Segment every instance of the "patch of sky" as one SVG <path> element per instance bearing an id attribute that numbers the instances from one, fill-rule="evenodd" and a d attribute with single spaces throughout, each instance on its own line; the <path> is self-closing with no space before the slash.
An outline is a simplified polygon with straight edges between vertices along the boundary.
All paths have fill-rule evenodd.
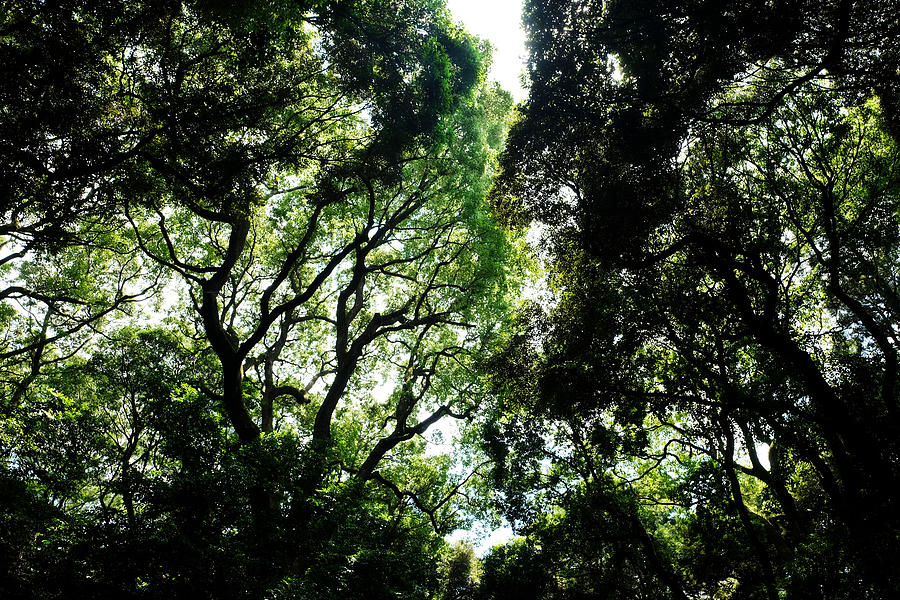
<path id="1" fill-rule="evenodd" d="M 522 6 L 521 0 L 491 0 L 487 2 L 480 0 L 448 0 L 447 5 L 454 18 L 462 22 L 468 31 L 490 42 L 493 47 L 493 58 L 489 78 L 500 83 L 503 88 L 510 92 L 517 102 L 523 101 L 527 94 L 523 80 L 523 73 L 526 54 L 525 35 L 521 22 Z"/>

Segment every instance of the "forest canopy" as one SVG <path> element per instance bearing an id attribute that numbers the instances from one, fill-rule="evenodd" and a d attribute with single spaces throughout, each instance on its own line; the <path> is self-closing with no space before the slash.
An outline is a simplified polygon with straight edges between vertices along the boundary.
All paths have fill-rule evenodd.
<path id="1" fill-rule="evenodd" d="M 557 304 L 525 310 L 494 365 L 497 397 L 485 436 L 504 503 L 528 542 L 500 562 L 499 573 L 538 569 L 539 597 L 692 598 L 891 598 L 897 595 L 898 383 L 897 277 L 900 156 L 897 144 L 897 6 L 890 2 L 623 2 L 526 2 L 525 19 L 530 39 L 530 94 L 510 134 L 493 200 L 509 223 L 540 223 L 550 257 L 549 278 Z"/>
<path id="2" fill-rule="evenodd" d="M 439 420 L 470 419 L 484 390 L 474 372 L 476 356 L 493 337 L 508 304 L 514 243 L 495 223 L 484 200 L 512 102 L 507 94 L 484 83 L 487 48 L 455 25 L 441 2 L 204 3 L 200 2 L 28 2 L 3 7 L 2 244 L 2 436 L 4 513 L 0 549 L 4 597 L 328 597 L 341 594 L 427 597 L 437 585 L 433 560 L 459 519 L 460 489 L 481 472 L 462 455 L 425 454 L 423 437 Z"/>
<path id="3" fill-rule="evenodd" d="M 3 2 L 0 14 L 0 595 L 6 598 L 181 598 L 664 599 L 895 598 L 900 592 L 898 321 L 900 314 L 900 9 L 891 1 L 525 0 L 528 98 L 518 105 L 487 78 L 491 48 L 457 24 L 441 0 L 140 1 Z M 483 527 L 509 521 L 517 536 L 480 556 L 467 544 L 448 545 L 443 536 L 477 522 Z"/>

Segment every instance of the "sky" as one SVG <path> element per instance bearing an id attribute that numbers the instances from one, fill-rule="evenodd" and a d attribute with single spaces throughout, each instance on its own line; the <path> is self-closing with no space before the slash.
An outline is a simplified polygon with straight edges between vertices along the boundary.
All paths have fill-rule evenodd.
<path id="1" fill-rule="evenodd" d="M 521 0 L 447 0 L 447 6 L 456 19 L 462 22 L 468 31 L 490 41 L 494 48 L 493 63 L 489 78 L 498 81 L 502 87 L 511 93 L 516 101 L 524 100 L 526 93 L 521 84 L 519 76 L 523 69 L 526 52 L 524 32 L 521 27 L 521 16 L 522 4 Z"/>

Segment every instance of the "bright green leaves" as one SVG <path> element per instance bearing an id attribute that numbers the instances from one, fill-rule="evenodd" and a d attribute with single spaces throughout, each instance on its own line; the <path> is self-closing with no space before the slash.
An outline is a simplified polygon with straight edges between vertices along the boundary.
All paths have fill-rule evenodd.
<path id="1" fill-rule="evenodd" d="M 0 156 L 9 173 L 1 212 L 0 369 L 4 476 L 27 484 L 10 495 L 24 500 L 8 525 L 18 545 L 2 553 L 21 556 L 37 574 L 40 560 L 60 561 L 55 594 L 264 597 L 281 594 L 429 597 L 437 587 L 434 557 L 442 543 L 436 532 L 458 527 L 459 493 L 483 483 L 477 450 L 460 457 L 428 452 L 426 441 L 444 419 L 472 419 L 485 393 L 477 366 L 510 308 L 517 283 L 516 245 L 494 221 L 484 201 L 507 128 L 510 96 L 483 84 L 487 48 L 453 23 L 442 2 L 413 0 L 255 3 L 190 2 L 17 5 L 3 36 L 4 65 L 17 65 L 0 97 L 4 120 Z M 58 530 L 52 516 L 29 513 L 41 502 L 63 508 Z M 23 554 L 22 543 L 39 530 L 49 546 Z M 14 590 L 45 590 L 17 570 Z"/>

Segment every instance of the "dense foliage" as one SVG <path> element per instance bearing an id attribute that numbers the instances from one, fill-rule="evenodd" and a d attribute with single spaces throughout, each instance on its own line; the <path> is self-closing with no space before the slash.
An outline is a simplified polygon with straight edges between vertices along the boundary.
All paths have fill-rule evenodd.
<path id="1" fill-rule="evenodd" d="M 441 0 L 141 1 L 32 0 L 0 3 L 0 592 L 2 598 L 430 598 L 448 600 L 894 598 L 900 595 L 900 444 L 900 45 L 900 10 L 893 1 L 526 0 L 530 95 L 513 114 L 509 94 L 485 84 L 489 49 L 454 23 Z M 493 510 L 510 520 L 519 536 L 479 557 L 472 546 L 440 537 L 477 519 L 490 524 Z M 544 280 L 522 285 L 524 267 L 534 262 Z M 437 443 L 436 428 L 457 441 L 451 453 Z"/>
<path id="2" fill-rule="evenodd" d="M 900 474 L 897 351 L 900 149 L 897 144 L 897 5 L 889 2 L 783 2 L 623 1 L 528 2 L 525 13 L 531 41 L 531 94 L 510 136 L 494 201 L 510 223 L 538 222 L 548 247 L 554 307 L 527 311 L 496 362 L 496 421 L 485 425 L 487 447 L 499 462 L 494 474 L 508 512 L 526 535 L 525 545 L 501 555 L 496 573 L 514 578 L 520 563 L 546 574 L 532 597 L 575 598 L 893 598 L 900 589 L 897 573 L 900 527 L 895 499 Z"/>
<path id="3" fill-rule="evenodd" d="M 113 2 L 5 2 L 0 23 L 2 89 L 0 265 L 0 446 L 3 507 L 0 519 L 0 595 L 6 598 L 118 597 L 432 597 L 439 585 L 436 558 L 446 546 L 439 536 L 457 526 L 462 490 L 480 476 L 465 457 L 425 452 L 424 434 L 441 419 L 470 419 L 482 391 L 472 366 L 505 312 L 507 258 L 513 249 L 483 204 L 493 161 L 504 135 L 509 96 L 484 84 L 486 50 L 452 22 L 442 2 Z"/>

